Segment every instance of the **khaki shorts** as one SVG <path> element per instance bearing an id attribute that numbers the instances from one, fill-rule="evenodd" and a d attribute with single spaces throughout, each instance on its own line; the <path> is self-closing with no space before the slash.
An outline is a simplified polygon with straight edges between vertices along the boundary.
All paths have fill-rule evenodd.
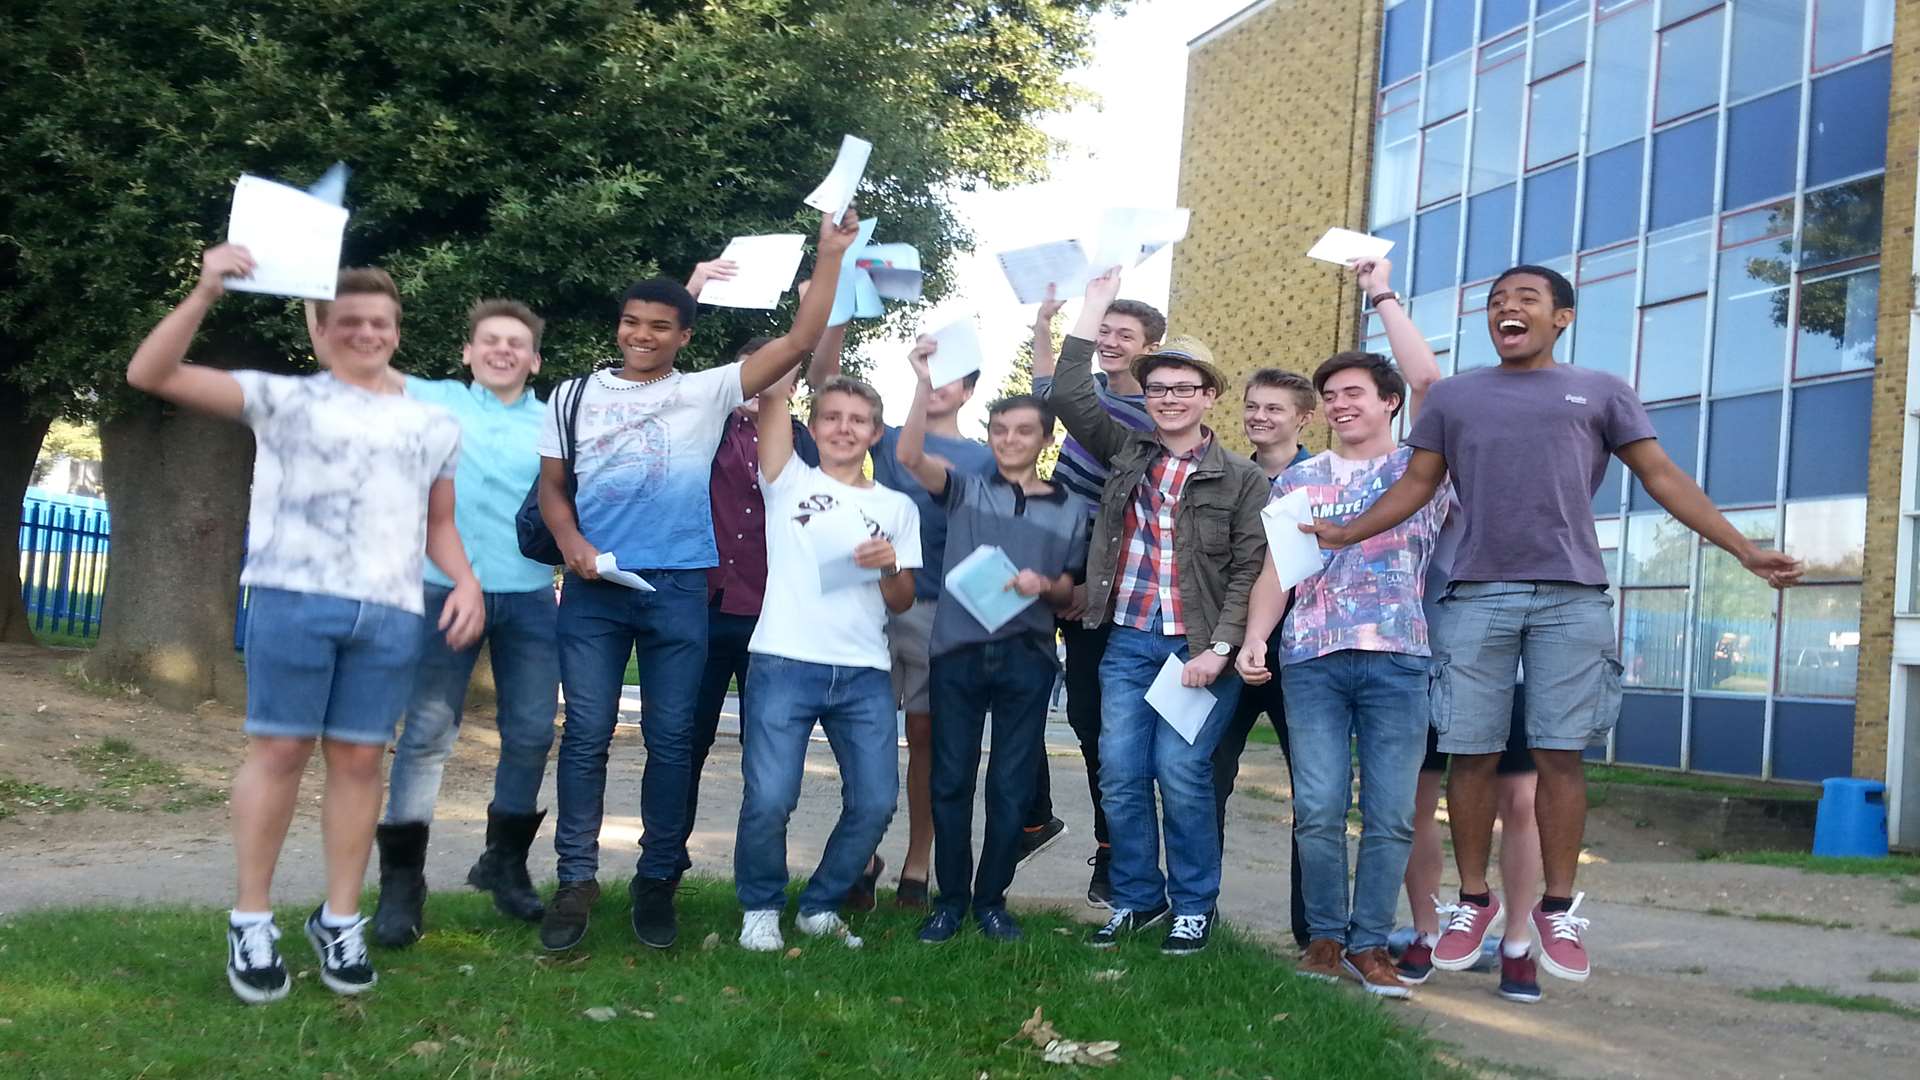
<path id="1" fill-rule="evenodd" d="M 1431 718 L 1439 752 L 1470 755 L 1500 753 L 1508 747 L 1515 688 L 1523 659 L 1525 672 L 1524 721 L 1528 748 L 1573 751 L 1602 743 L 1618 719 L 1622 701 L 1622 670 L 1615 643 L 1613 602 L 1605 589 L 1577 584 L 1545 582 L 1453 582 L 1435 606 L 1437 620 L 1430 628 L 1434 662 L 1430 678 Z"/>
<path id="2" fill-rule="evenodd" d="M 938 601 L 916 600 L 911 608 L 888 619 L 888 634 L 893 692 L 898 706 L 906 712 L 925 714 L 930 713 L 930 637 Z"/>

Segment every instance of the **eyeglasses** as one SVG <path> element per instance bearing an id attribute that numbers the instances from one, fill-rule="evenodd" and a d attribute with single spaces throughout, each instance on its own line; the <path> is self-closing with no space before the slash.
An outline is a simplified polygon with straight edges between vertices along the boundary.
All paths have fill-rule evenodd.
<path id="1" fill-rule="evenodd" d="M 1177 398 L 1190 398 L 1203 389 L 1202 384 L 1184 383 L 1180 384 L 1149 384 L 1144 387 L 1144 396 L 1150 399 L 1157 399 L 1166 397 L 1170 395 Z"/>

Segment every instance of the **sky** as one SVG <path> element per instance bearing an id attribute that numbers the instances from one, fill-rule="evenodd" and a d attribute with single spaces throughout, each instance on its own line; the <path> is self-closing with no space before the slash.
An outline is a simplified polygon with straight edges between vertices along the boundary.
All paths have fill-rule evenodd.
<path id="1" fill-rule="evenodd" d="M 1108 207 L 1159 207 L 1176 205 L 1188 41 L 1247 6 L 1248 0 L 1137 0 L 1122 14 L 1097 17 L 1092 63 L 1072 75 L 1072 81 L 1090 91 L 1094 99 L 1075 109 L 1041 119 L 1040 128 L 1065 144 L 1052 161 L 1048 181 L 997 192 L 956 193 L 955 208 L 976 239 L 973 252 L 957 254 L 955 293 L 927 314 L 922 326 L 935 329 L 971 312 L 979 314 L 985 360 L 976 397 L 961 417 L 962 431 L 976 436 L 984 430 L 985 406 L 997 393 L 1030 329 L 1037 307 L 1018 303 L 993 257 L 996 252 L 1059 239 L 1092 237 L 1100 211 Z M 913 380 L 904 358 L 907 343 L 879 341 L 863 347 L 871 378 L 886 400 L 888 421 L 901 423 L 911 402 Z M 1159 253 L 1128 274 L 1121 293 L 1165 309 L 1171 270 L 1171 249 Z M 1078 304 L 1067 307 L 1069 320 Z"/>

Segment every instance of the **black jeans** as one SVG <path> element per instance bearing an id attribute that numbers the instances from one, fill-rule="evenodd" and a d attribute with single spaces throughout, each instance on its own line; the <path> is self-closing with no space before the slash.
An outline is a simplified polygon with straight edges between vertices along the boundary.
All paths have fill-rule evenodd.
<path id="1" fill-rule="evenodd" d="M 1101 697 L 1099 671 L 1111 625 L 1106 623 L 1094 630 L 1085 630 L 1078 620 L 1057 622 L 1065 644 L 1066 656 L 1064 668 L 1068 721 L 1078 740 L 1084 759 L 1094 820 L 1095 841 L 1103 845 L 1108 842 L 1108 825 L 1102 805 L 1099 778 L 1099 738 L 1101 727 Z M 1044 752 L 1039 760 L 1034 795 L 1026 816 L 1028 827 L 1043 826 L 1053 815 L 1049 774 Z"/>
<path id="2" fill-rule="evenodd" d="M 757 623 L 757 617 L 723 613 L 717 605 L 708 607 L 709 645 L 696 703 L 692 753 L 692 771 L 688 787 L 687 820 L 690 829 L 697 819 L 697 807 L 702 770 L 716 737 L 719 719 L 730 684 L 737 681 L 743 704 L 740 712 L 744 716 L 744 701 L 749 665 L 748 645 Z M 690 859 L 682 859 L 681 872 L 691 867 Z M 746 726 L 741 723 L 742 736 Z"/>
<path id="3" fill-rule="evenodd" d="M 1045 728 L 1048 699 L 1056 671 L 1051 651 L 1034 638 L 1014 638 L 962 647 L 932 658 L 930 680 L 932 719 L 931 807 L 934 829 L 934 868 L 938 886 L 937 906 L 957 916 L 1005 906 L 1005 894 L 1017 865 L 1023 817 L 1033 798 L 1032 779 L 1045 765 Z M 985 826 L 977 871 L 972 860 L 971 825 L 983 730 L 989 711 L 993 718 L 985 796 Z"/>
<path id="4" fill-rule="evenodd" d="M 1235 787 L 1240 759 L 1250 735 L 1262 713 L 1266 714 L 1278 736 L 1283 755 L 1291 772 L 1291 759 L 1280 676 L 1280 657 L 1276 651 L 1269 651 L 1268 666 L 1274 677 L 1264 685 L 1243 685 L 1238 704 L 1212 758 L 1217 820 L 1223 847 L 1227 802 Z M 1291 843 L 1290 874 L 1290 926 L 1295 942 L 1304 948 L 1308 942 L 1307 925 L 1302 887 L 1298 844 L 1295 838 Z"/>

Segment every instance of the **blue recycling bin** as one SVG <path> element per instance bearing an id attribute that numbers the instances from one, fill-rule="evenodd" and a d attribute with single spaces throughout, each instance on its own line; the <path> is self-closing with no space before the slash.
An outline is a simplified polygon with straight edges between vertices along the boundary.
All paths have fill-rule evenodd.
<path id="1" fill-rule="evenodd" d="M 1884 783 L 1876 780 L 1842 777 L 1823 780 L 1823 794 L 1818 807 L 1813 849 L 1813 855 L 1832 857 L 1885 857 L 1889 851 Z"/>

